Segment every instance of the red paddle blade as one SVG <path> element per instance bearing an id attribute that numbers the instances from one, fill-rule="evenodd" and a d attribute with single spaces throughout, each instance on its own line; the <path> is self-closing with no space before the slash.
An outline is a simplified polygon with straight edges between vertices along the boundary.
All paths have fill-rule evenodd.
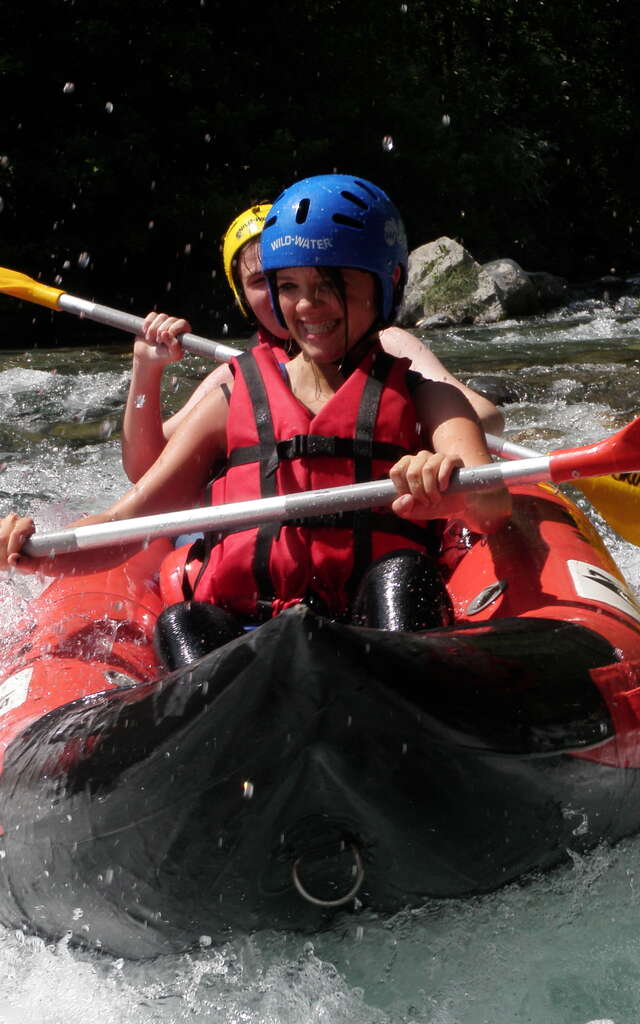
<path id="1" fill-rule="evenodd" d="M 557 483 L 570 481 L 584 477 L 632 472 L 640 469 L 640 416 L 608 438 L 579 448 L 557 451 L 549 455 L 550 475 L 552 480 Z"/>

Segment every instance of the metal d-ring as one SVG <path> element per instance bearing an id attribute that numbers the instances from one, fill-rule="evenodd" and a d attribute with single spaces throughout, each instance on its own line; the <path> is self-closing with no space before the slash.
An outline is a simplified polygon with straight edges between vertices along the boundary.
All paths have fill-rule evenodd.
<path id="1" fill-rule="evenodd" d="M 356 871 L 354 884 L 346 894 L 336 899 L 330 900 L 313 896 L 304 886 L 299 877 L 298 868 L 303 858 L 302 856 L 298 857 L 292 866 L 292 880 L 297 891 L 304 899 L 313 904 L 324 907 L 338 907 L 350 902 L 357 894 L 364 880 L 364 867 L 359 849 L 355 844 L 351 842 L 350 846 L 353 854 Z"/>

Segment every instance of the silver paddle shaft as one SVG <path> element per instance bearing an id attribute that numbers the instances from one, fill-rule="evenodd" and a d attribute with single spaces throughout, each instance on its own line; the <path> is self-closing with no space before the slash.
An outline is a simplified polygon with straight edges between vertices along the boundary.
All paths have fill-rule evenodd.
<path id="1" fill-rule="evenodd" d="M 145 320 L 140 317 L 64 293 L 59 296 L 57 305 L 60 309 L 133 334 L 140 334 Z M 210 357 L 220 362 L 226 362 L 241 354 L 241 350 L 189 333 L 184 333 L 178 337 L 184 349 L 190 352 Z"/>
<path id="2" fill-rule="evenodd" d="M 76 527 L 32 536 L 23 549 L 27 555 L 40 557 L 124 543 L 150 540 L 162 536 L 175 536 L 181 533 L 201 531 L 211 532 L 251 527 L 270 522 L 281 522 L 308 516 L 327 515 L 390 504 L 398 494 L 391 480 L 382 480 L 252 500 L 205 508 L 200 508 L 106 523 Z M 549 456 L 539 456 L 534 459 L 497 463 L 455 470 L 448 490 L 452 493 L 486 490 L 502 485 L 511 486 L 527 482 L 532 483 L 549 479 Z"/>

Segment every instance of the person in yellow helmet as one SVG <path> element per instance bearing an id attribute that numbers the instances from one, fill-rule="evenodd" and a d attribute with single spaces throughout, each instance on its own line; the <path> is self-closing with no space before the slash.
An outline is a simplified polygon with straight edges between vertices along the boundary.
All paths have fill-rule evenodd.
<path id="1" fill-rule="evenodd" d="M 176 336 L 192 329 L 183 318 L 168 318 L 162 313 L 150 313 L 145 319 L 143 334 L 134 340 L 132 375 L 122 427 L 122 454 L 125 471 L 132 482 L 136 482 L 153 463 L 182 421 L 206 394 L 230 379 L 230 372 L 226 364 L 219 365 L 200 383 L 183 407 L 163 422 L 161 403 L 161 379 L 166 366 L 181 359 L 184 352 Z M 258 327 L 248 345 L 263 342 L 282 350 L 282 359 L 288 358 L 283 348 L 289 333 L 278 321 L 272 309 L 268 288 L 260 265 L 259 238 L 271 204 L 254 204 L 235 218 L 229 226 L 222 240 L 222 257 L 225 276 L 243 315 Z"/>
<path id="2" fill-rule="evenodd" d="M 131 481 L 136 482 L 153 464 L 180 423 L 210 390 L 230 382 L 230 370 L 226 364 L 216 367 L 198 386 L 183 407 L 163 422 L 161 403 L 161 379 L 166 366 L 182 358 L 183 352 L 177 336 L 192 330 L 189 321 L 154 312 L 146 316 L 142 335 L 135 339 L 131 382 L 122 426 L 122 452 L 124 469 Z M 265 343 L 275 349 L 282 362 L 298 349 L 273 311 L 268 285 L 261 267 L 259 241 L 271 204 L 259 202 L 237 216 L 228 227 L 222 242 L 222 258 L 225 275 L 238 306 L 247 319 L 256 324 L 258 330 L 248 344 Z M 492 402 L 463 384 L 450 374 L 428 346 L 410 332 L 391 325 L 380 333 L 383 348 L 393 356 L 410 358 L 412 369 L 426 378 L 451 383 L 466 396 L 486 432 L 500 433 L 504 425 L 503 416 Z"/>

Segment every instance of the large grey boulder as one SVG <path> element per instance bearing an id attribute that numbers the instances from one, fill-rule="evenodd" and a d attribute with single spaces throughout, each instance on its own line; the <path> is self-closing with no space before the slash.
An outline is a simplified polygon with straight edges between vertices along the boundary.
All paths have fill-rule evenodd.
<path id="1" fill-rule="evenodd" d="M 409 255 L 408 276 L 403 303 L 398 316 L 398 324 L 410 327 L 440 327 L 458 323 L 490 324 L 512 317 L 527 316 L 559 303 L 566 298 L 567 285 L 564 280 L 545 273 L 528 274 L 516 261 L 509 258 L 499 259 L 480 265 L 461 244 L 445 235 L 414 250 Z"/>
<path id="2" fill-rule="evenodd" d="M 437 314 L 443 314 L 449 317 L 456 323 L 493 323 L 505 318 L 505 313 L 497 289 L 492 279 L 473 258 L 469 252 L 455 240 L 443 236 L 412 251 L 409 257 L 408 276 L 404 299 L 398 318 L 399 323 L 406 326 L 420 326 L 421 321 Z"/>

